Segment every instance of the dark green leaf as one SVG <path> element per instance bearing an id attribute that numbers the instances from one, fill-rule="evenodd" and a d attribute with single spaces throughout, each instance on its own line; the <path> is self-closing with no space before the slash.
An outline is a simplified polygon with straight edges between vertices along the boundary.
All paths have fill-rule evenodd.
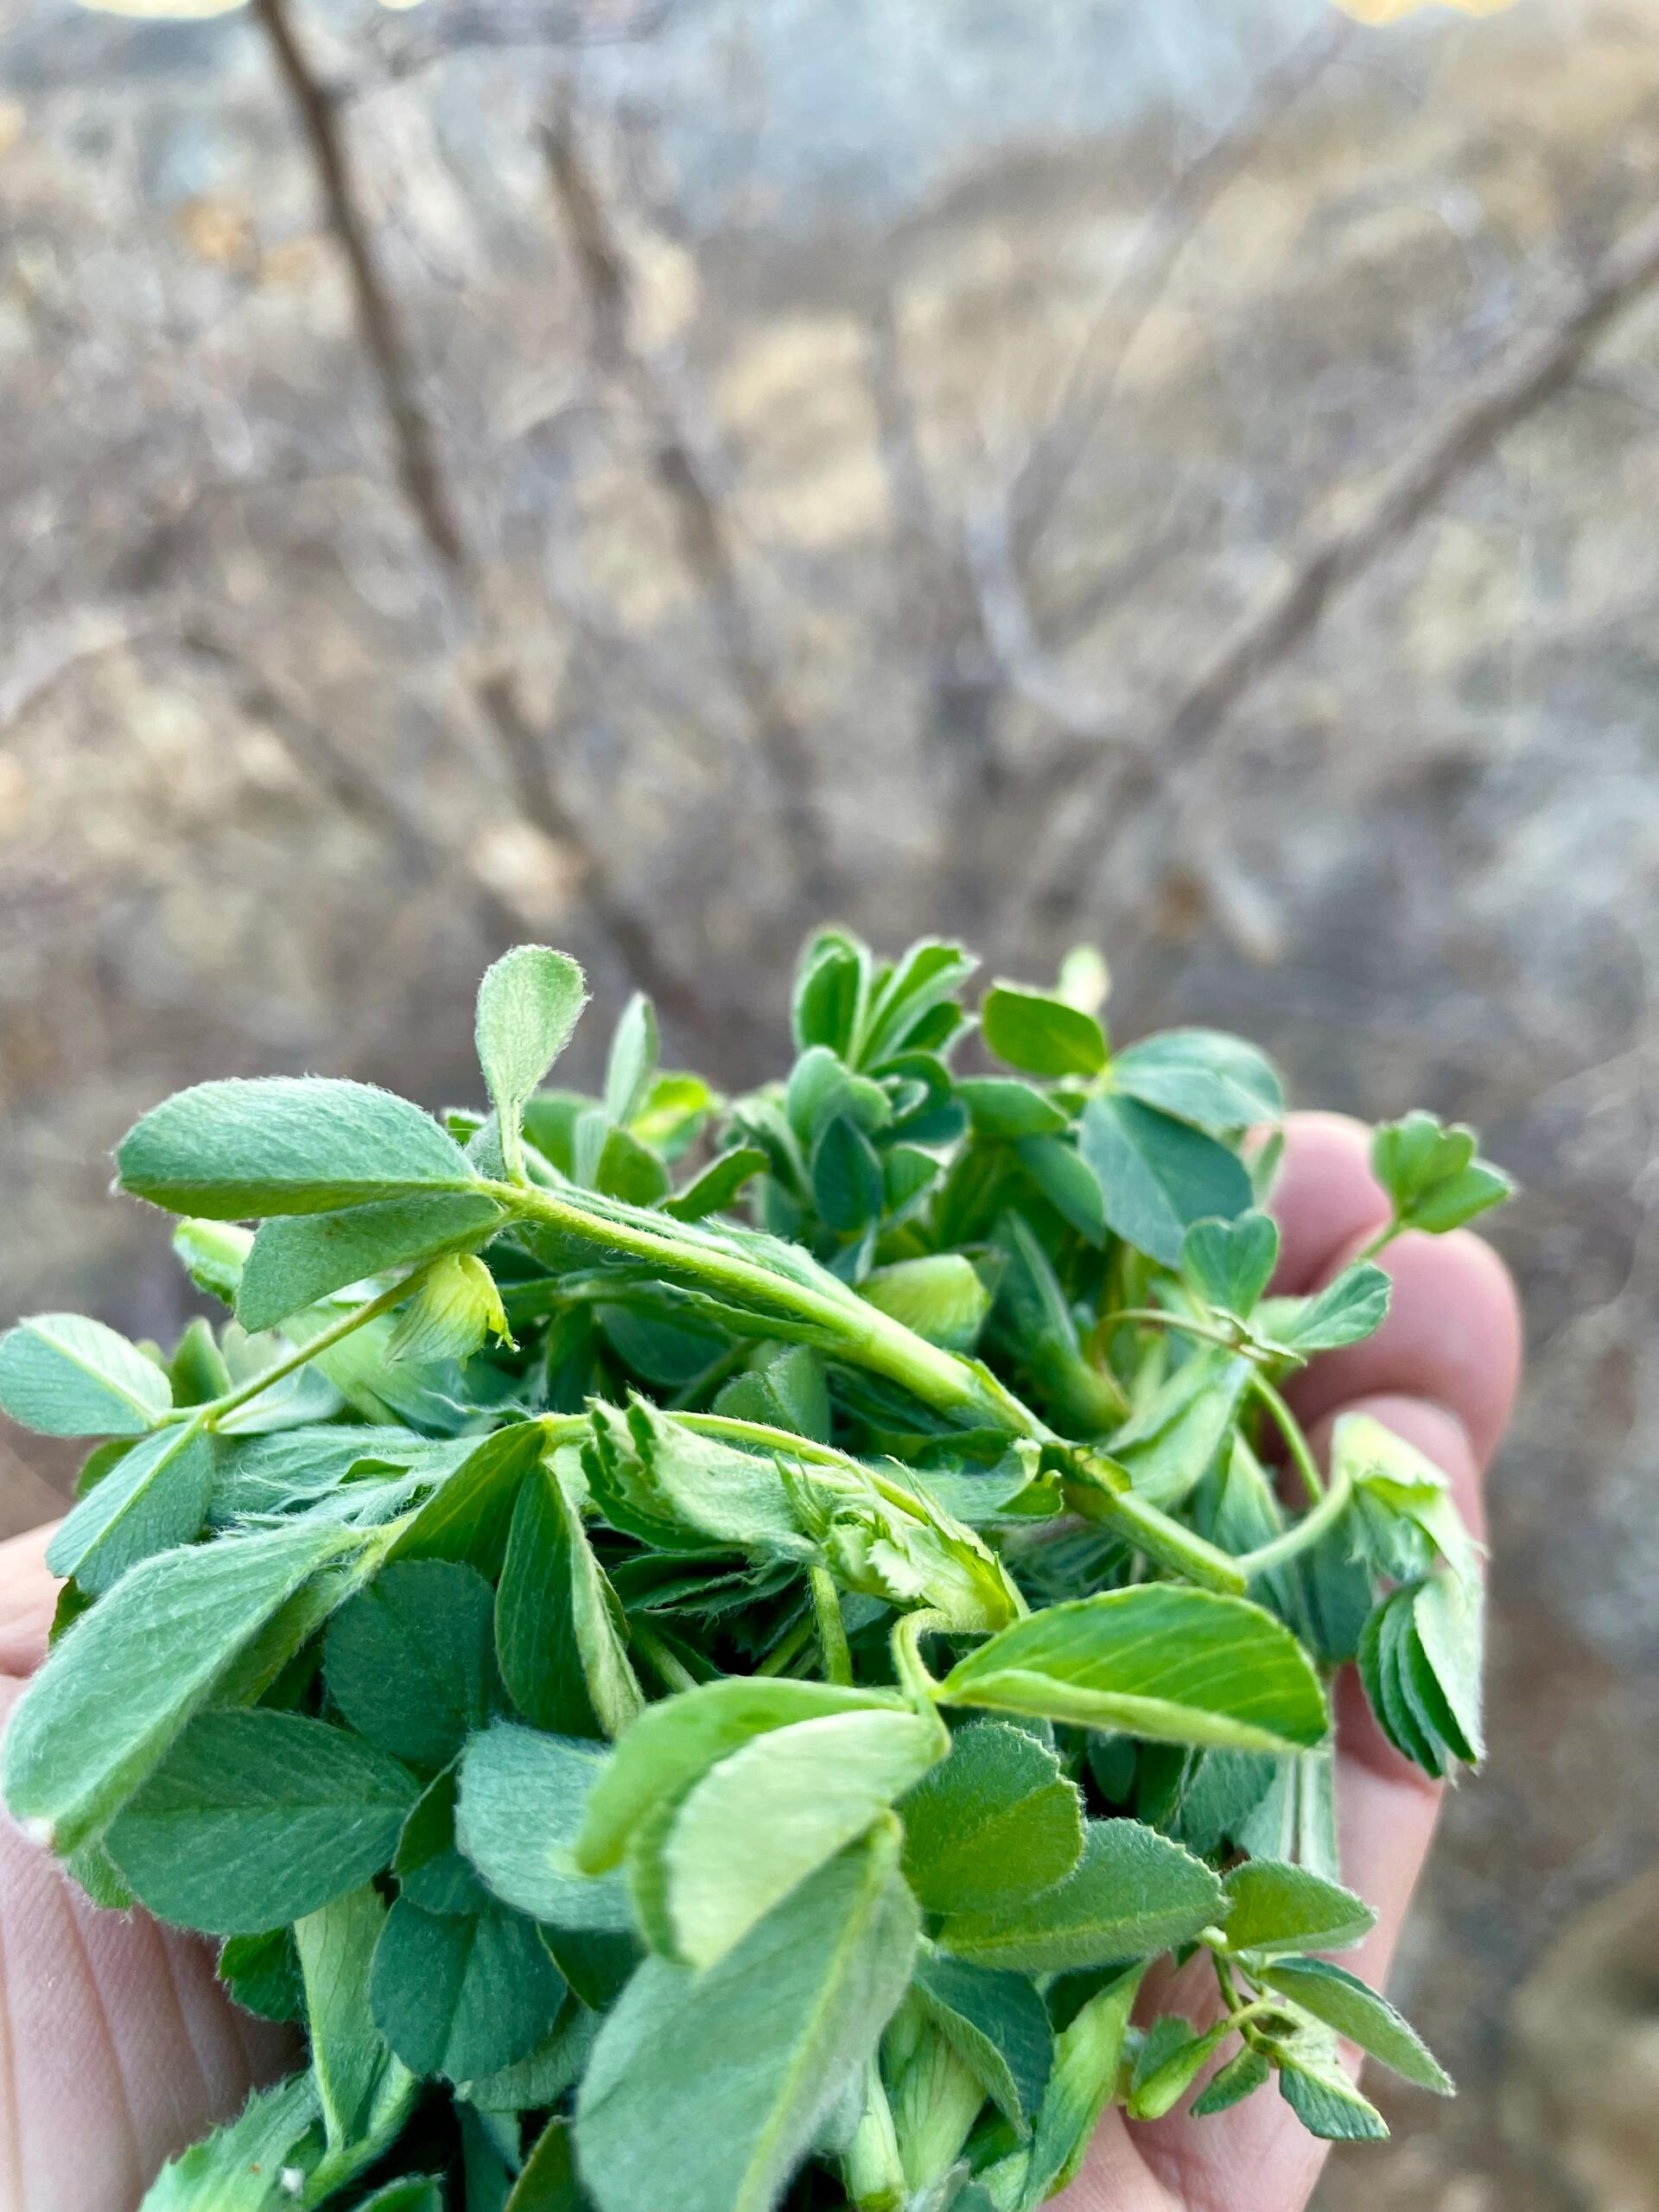
<path id="1" fill-rule="evenodd" d="M 470 1732 L 484 1725 L 497 1694 L 493 1635 L 493 1592 L 482 1576 L 467 1566 L 441 1560 L 412 1560 L 389 1566 L 334 1618 L 326 1637 L 325 1678 L 330 1696 L 350 1725 L 371 1743 L 416 1768 L 437 1769 L 454 1758 Z"/>
<path id="2" fill-rule="evenodd" d="M 390 1554 L 391 1560 L 434 1558 L 466 1561 L 493 1580 L 500 1572 L 519 1484 L 541 1459 L 546 1439 L 540 1422 L 527 1421 L 499 1430 L 481 1442 L 420 1509 L 397 1538 Z"/>
<path id="3" fill-rule="evenodd" d="M 232 1220 L 271 1214 L 311 1214 L 443 1190 L 468 1190 L 476 1179 L 461 1149 L 431 1118 L 407 1101 L 374 1087 L 336 1079 L 272 1077 L 207 1083 L 171 1096 L 141 1119 L 117 1148 L 121 1187 L 168 1210 Z"/>
<path id="4" fill-rule="evenodd" d="M 1186 1232 L 1182 1247 L 1182 1269 L 1209 1303 L 1242 1319 L 1250 1313 L 1267 1288 L 1278 1258 L 1280 1241 L 1277 1226 L 1265 1213 L 1251 1209 L 1231 1221 L 1209 1218 L 1194 1224 Z"/>
<path id="5" fill-rule="evenodd" d="M 257 1934 L 227 1938 L 220 1947 L 216 1973 L 238 2005 L 257 2016 L 277 2022 L 299 2021 L 303 2016 L 303 1993 L 299 1959 L 291 1929 L 285 1927 Z"/>
<path id="6" fill-rule="evenodd" d="M 688 1223 L 728 1209 L 747 1182 L 766 1166 L 766 1154 L 756 1146 L 737 1145 L 721 1154 L 679 1192 L 664 1201 L 663 1211 Z"/>
<path id="7" fill-rule="evenodd" d="M 1246 2047 L 1219 2069 L 1188 2109 L 1190 2118 L 1210 2117 L 1226 2110 L 1252 2094 L 1270 2079 L 1274 2069 L 1268 2059 L 1258 2050 Z"/>
<path id="8" fill-rule="evenodd" d="M 301 1917 L 362 1883 L 388 1863 L 418 1790 L 408 1770 L 375 1748 L 323 1723 L 288 1713 L 255 1710 L 207 1713 L 195 1719 L 111 1825 L 109 1853 L 138 1897 L 163 1919 L 215 1934 L 256 1932 Z"/>
<path id="9" fill-rule="evenodd" d="M 526 2056 L 551 2031 L 566 1997 L 565 1985 L 529 1921 L 497 1905 L 470 1917 L 437 1916 L 402 1900 L 392 1908 L 373 1959 L 369 1990 L 374 2019 L 392 2050 L 413 2073 L 459 2082 L 493 2073 Z"/>
<path id="10" fill-rule="evenodd" d="M 1172 1268 L 1179 1266 L 1185 1234 L 1194 1223 L 1213 1216 L 1230 1221 L 1250 1207 L 1252 1193 L 1248 1173 L 1236 1155 L 1208 1135 L 1134 1098 L 1108 1095 L 1089 1100 L 1079 1123 L 1078 1149 L 1100 1184 L 1106 1224 L 1129 1245 Z"/>
<path id="11" fill-rule="evenodd" d="M 173 1398 L 167 1375 L 121 1335 L 94 1320 L 75 1314 L 48 1313 L 25 1319 L 0 1337 L 0 1409 L 37 1433 L 60 1436 L 140 1437 L 171 1408 Z"/>
<path id="12" fill-rule="evenodd" d="M 988 1910 L 1049 1888 L 1075 1868 L 1083 1847 L 1082 1806 L 1075 1786 L 1063 1774 L 1053 1755 L 1022 1729 L 1001 1723 L 982 1721 L 961 1729 L 953 1738 L 950 1756 L 912 1790 L 899 1807 L 905 1823 L 904 1872 L 925 1908 L 941 1912 Z"/>
<path id="13" fill-rule="evenodd" d="M 1103 1243 L 1109 1218 L 1095 1166 L 1069 1141 L 1055 1137 L 1035 1137 L 1019 1140 L 1014 1148 L 1022 1168 L 1068 1225 L 1091 1244 Z"/>
<path id="14" fill-rule="evenodd" d="M 972 1127 L 977 1134 L 991 1138 L 1008 1140 L 1061 1134 L 1068 1125 L 1068 1115 L 1046 1094 L 1030 1084 L 1011 1078 L 962 1078 L 956 1086 L 956 1096 L 967 1109 Z"/>
<path id="15" fill-rule="evenodd" d="M 837 933 L 827 932 L 808 946 L 797 979 L 792 1007 L 792 1024 L 797 1049 L 804 1051 L 820 1045 L 843 1055 L 850 1052 L 860 1023 L 869 981 L 868 953 L 862 945 Z"/>
<path id="16" fill-rule="evenodd" d="M 1391 1285 L 1384 1271 L 1369 1262 L 1360 1262 L 1344 1270 L 1326 1288 L 1311 1298 L 1274 1300 L 1256 1316 L 1257 1325 L 1276 1343 L 1288 1347 L 1302 1357 L 1360 1341 L 1376 1332 L 1388 1313 Z"/>
<path id="17" fill-rule="evenodd" d="M 950 1915 L 941 1927 L 939 1939 L 947 1949 L 977 1964 L 1038 1974 L 1147 1959 L 1188 1940 L 1214 1922 L 1224 1908 L 1220 1884 L 1209 1869 L 1172 1841 L 1130 1820 L 1089 1823 L 1082 1858 L 1072 1874 L 1038 1895 L 994 1910 Z"/>
<path id="18" fill-rule="evenodd" d="M 852 1232 L 880 1213 L 884 1187 L 880 1158 L 868 1139 L 852 1121 L 839 1115 L 827 1122 L 813 1149 L 810 1168 L 814 1203 L 825 1224 L 840 1233 Z"/>
<path id="19" fill-rule="evenodd" d="M 555 2118 L 544 2126 L 521 2171 L 505 2205 L 505 2212 L 585 2212 L 588 2202 L 577 2178 L 572 2129 L 569 2121 Z"/>
<path id="20" fill-rule="evenodd" d="M 1109 1052 L 1103 1031 L 1096 1018 L 1060 998 L 1000 982 L 986 995 L 980 1014 L 982 1033 L 988 1050 L 1007 1065 L 1039 1077 L 1094 1076 L 1106 1067 Z"/>
<path id="21" fill-rule="evenodd" d="M 1325 2061 L 1285 2055 L 1279 2062 L 1281 2094 L 1308 2132 L 1321 2139 L 1337 2141 L 1386 2139 L 1389 2132 L 1379 2112 L 1363 2097 L 1333 2058 Z"/>
<path id="22" fill-rule="evenodd" d="M 435 1777 L 410 1813 L 401 1833 L 393 1864 L 401 1895 L 429 1913 L 456 1916 L 475 1913 L 486 1903 L 486 1894 L 472 1867 L 455 1846 L 454 1824 L 458 1778 L 453 1767 Z"/>
<path id="23" fill-rule="evenodd" d="M 1402 1226 L 1437 1234 L 1457 1228 L 1505 1200 L 1515 1190 L 1510 1177 L 1478 1155 L 1476 1133 L 1465 1124 L 1443 1124 L 1428 1113 L 1416 1112 L 1377 1129 L 1372 1144 L 1372 1172 L 1392 1201 L 1396 1221 Z"/>
<path id="24" fill-rule="evenodd" d="M 1053 2039 L 1046 2007 L 1028 1978 L 976 1967 L 936 1951 L 918 1959 L 913 1986 L 929 2016 L 987 2095 L 1022 2136 L 1041 2103 L 1053 2060 Z"/>

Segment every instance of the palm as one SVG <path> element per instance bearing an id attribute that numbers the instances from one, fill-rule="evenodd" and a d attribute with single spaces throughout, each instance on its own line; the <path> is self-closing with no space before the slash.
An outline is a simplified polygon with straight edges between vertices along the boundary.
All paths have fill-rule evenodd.
<path id="1" fill-rule="evenodd" d="M 99 1913 L 22 1834 L 0 1823 L 0 2212 L 130 2212 L 164 2158 L 239 2105 L 251 2084 L 280 2070 L 289 2056 L 283 2035 L 232 2007 L 217 1986 L 207 1949 L 139 1916 Z M 1317 1436 L 1338 1408 L 1361 1402 L 1437 1460 L 1454 1481 L 1465 1514 L 1478 1518 L 1478 1476 L 1506 1421 L 1519 1363 L 1514 1298 L 1502 1268 L 1478 1240 L 1462 1233 L 1442 1240 L 1407 1239 L 1388 1255 L 1397 1284 L 1395 1307 L 1382 1332 L 1363 1344 L 1321 1361 L 1305 1382 L 1300 1408 Z M 1081 2178 L 1059 2202 L 1070 2212 L 1297 2212 L 1310 2195 L 1325 2153 L 1273 2097 L 1264 2093 L 1217 2120 L 1130 2126 L 1115 2112 L 1103 2123 Z M 1343 1697 L 1341 1798 L 1344 1877 L 1378 1909 L 1377 1929 L 1349 1964 L 1381 1981 L 1436 1818 L 1439 1794 L 1386 1748 L 1355 1696 Z M 1386 1212 L 1367 1169 L 1361 1132 L 1329 1116 L 1293 1122 L 1279 1207 L 1285 1237 L 1281 1287 L 1309 1289 L 1344 1264 Z M 0 1548 L 0 1720 L 44 1649 L 54 1597 L 40 1532 Z M 1159 1993 L 1166 2010 L 1203 2004 L 1198 1980 Z"/>

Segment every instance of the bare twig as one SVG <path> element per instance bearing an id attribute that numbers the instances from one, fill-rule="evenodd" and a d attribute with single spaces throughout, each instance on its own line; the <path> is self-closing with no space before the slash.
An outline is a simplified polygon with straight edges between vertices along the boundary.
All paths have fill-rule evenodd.
<path id="1" fill-rule="evenodd" d="M 788 697 L 785 680 L 762 642 L 762 627 L 749 601 L 724 505 L 686 430 L 677 395 L 659 364 L 636 346 L 632 331 L 632 277 L 580 140 L 568 90 L 541 134 L 549 176 L 588 308 L 592 353 L 598 368 L 628 393 L 647 425 L 653 443 L 652 467 L 675 520 L 682 561 L 705 594 L 730 683 L 744 709 L 765 766 L 803 898 L 821 901 L 829 890 L 826 853 L 811 743 Z"/>
<path id="2" fill-rule="evenodd" d="M 1424 441 L 1387 474 L 1378 490 L 1346 521 L 1335 523 L 1309 540 L 1279 589 L 1237 629 L 1166 723 L 1156 742 L 1113 778 L 1102 779 L 1058 849 L 1033 872 L 1029 911 L 1051 925 L 1072 918 L 1086 904 L 1093 882 L 1134 810 L 1149 797 L 1160 797 L 1166 817 L 1161 848 L 1178 824 L 1185 787 L 1215 734 L 1248 694 L 1306 640 L 1337 597 L 1418 523 L 1456 481 L 1486 458 L 1506 434 L 1566 388 L 1608 326 L 1659 283 L 1659 217 L 1641 226 L 1608 252 L 1572 307 L 1542 331 L 1515 335 Z M 1072 774 L 1089 772 L 1086 760 L 1074 758 Z"/>
<path id="3" fill-rule="evenodd" d="M 300 124 L 335 240 L 347 265 L 362 342 L 375 371 L 397 458 L 398 479 L 413 517 L 474 631 L 488 633 L 489 616 L 458 522 L 393 300 L 377 259 L 371 228 L 360 208 L 335 103 L 315 73 L 289 17 L 289 0 L 253 0 Z M 602 848 L 588 838 L 563 798 L 547 746 L 523 715 L 511 675 L 498 670 L 471 683 L 471 699 L 499 754 L 511 790 L 525 819 L 571 855 L 591 913 L 631 973 L 670 1012 L 695 1021 L 709 1011 L 660 950 L 649 922 L 626 896 Z M 331 774 L 343 800 L 348 786 L 370 794 L 380 787 L 331 745 Z M 480 899 L 515 933 L 519 924 L 507 903 L 480 887 Z M 384 827 L 395 826 L 387 791 L 378 809 Z"/>
<path id="4" fill-rule="evenodd" d="M 1342 52 L 1357 28 L 1351 21 L 1338 19 L 1316 26 L 1262 78 L 1243 110 L 1174 179 L 1150 214 L 1109 294 L 1077 349 L 1064 389 L 1045 429 L 1033 439 L 1004 495 L 1011 543 L 1020 563 L 1028 557 L 1118 392 L 1123 365 L 1187 249 L 1217 201 L 1249 168 L 1268 136 Z"/>
<path id="5" fill-rule="evenodd" d="M 1098 745 L 1145 747 L 1147 731 L 1133 722 L 1122 704 L 1077 686 L 1043 645 L 1017 573 L 1007 514 L 1002 506 L 986 505 L 969 526 L 965 537 L 968 562 L 985 635 L 1010 688 L 1065 731 Z"/>
<path id="6" fill-rule="evenodd" d="M 335 240 L 347 266 L 360 334 L 378 383 L 402 489 L 429 546 L 448 569 L 459 569 L 465 561 L 464 545 L 453 501 L 437 458 L 435 442 L 420 400 L 417 379 L 388 289 L 382 280 L 365 220 L 359 209 L 334 100 L 315 73 L 289 16 L 288 0 L 254 0 L 254 7 L 303 134 Z"/>

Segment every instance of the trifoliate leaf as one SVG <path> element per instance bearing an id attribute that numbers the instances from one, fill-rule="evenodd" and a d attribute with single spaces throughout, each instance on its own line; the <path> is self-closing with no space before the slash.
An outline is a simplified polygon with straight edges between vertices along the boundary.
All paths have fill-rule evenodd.
<path id="1" fill-rule="evenodd" d="M 1359 1897 L 1297 1865 L 1260 1859 L 1238 1866 L 1225 1876 L 1224 1884 L 1230 1903 L 1225 1930 L 1230 1948 L 1266 1958 L 1294 1952 L 1347 1948 L 1360 1941 L 1376 1923 L 1376 1913 Z"/>
<path id="2" fill-rule="evenodd" d="M 601 2211 L 768 2212 L 845 2088 L 860 2072 L 909 1981 L 918 1930 L 917 1909 L 897 1873 L 897 1825 L 889 1823 L 815 1874 L 715 1967 L 702 1974 L 661 1960 L 649 1960 L 634 1977 L 601 2031 L 577 2101 L 576 2139 L 582 2177 Z"/>
<path id="3" fill-rule="evenodd" d="M 1465 1124 L 1443 1124 L 1429 1113 L 1415 1112 L 1376 1129 L 1372 1146 L 1372 1172 L 1390 1198 L 1398 1225 L 1438 1234 L 1460 1226 L 1511 1196 L 1515 1186 L 1510 1176 L 1478 1155 L 1476 1133 Z"/>
<path id="4" fill-rule="evenodd" d="M 1262 1968 L 1259 1978 L 1266 1986 L 1285 1996 L 1406 2080 L 1440 2094 L 1453 2094 L 1453 2083 L 1410 2025 L 1378 1993 L 1344 1968 L 1322 1959 L 1287 1957 Z"/>
<path id="5" fill-rule="evenodd" d="M 1107 1226 L 1132 1246 L 1170 1268 L 1179 1266 L 1185 1234 L 1194 1223 L 1212 1217 L 1230 1221 L 1249 1208 L 1253 1196 L 1248 1173 L 1236 1155 L 1211 1137 L 1133 1096 L 1107 1095 L 1089 1100 L 1079 1122 L 1078 1149 L 1099 1183 Z"/>
<path id="6" fill-rule="evenodd" d="M 276 1217 L 260 1225 L 235 1291 L 237 1318 L 250 1332 L 268 1329 L 331 1293 L 388 1270 L 409 1266 L 461 1245 L 480 1243 L 505 1217 L 503 1207 L 482 1192 L 449 1192 L 347 1208 L 340 1211 Z"/>
<path id="7" fill-rule="evenodd" d="M 912 1789 L 899 1808 L 905 1823 L 904 1872 L 920 1901 L 929 1910 L 944 1912 L 991 1909 L 1051 1887 L 1075 1868 L 1083 1847 L 1082 1805 L 1076 1786 L 1062 1773 L 1055 1756 L 1022 1729 L 997 1722 L 979 1722 L 962 1729 L 953 1737 L 949 1757 Z"/>
<path id="8" fill-rule="evenodd" d="M 1249 1750 L 1281 1750 L 1320 1744 L 1330 1725 L 1325 1695 L 1313 1666 L 1292 1634 L 1264 1610 L 1236 1598 L 1171 1585 L 1147 1584 L 1049 1607 L 1001 1630 L 958 1663 L 939 1689 L 943 1701 L 1014 1713 L 1028 1713 L 1091 1727 L 1118 1728 L 1155 1740 Z"/>
<path id="9" fill-rule="evenodd" d="M 405 1900 L 393 1905 L 373 1957 L 368 1993 L 374 2020 L 395 2054 L 412 2073 L 459 2082 L 493 2073 L 526 2056 L 552 2030 L 566 1997 L 565 1985 L 529 1920 L 497 1904 L 465 1918 L 430 1915 Z"/>
<path id="10" fill-rule="evenodd" d="M 1107 1065 L 1108 1051 L 1104 1033 L 1094 1015 L 1058 997 L 1001 982 L 988 993 L 980 1011 L 982 1035 L 988 1050 L 1004 1063 L 1026 1073 L 1048 1077 L 1097 1075 Z"/>
<path id="11" fill-rule="evenodd" d="M 1216 1136 L 1278 1121 L 1284 1111 L 1284 1092 L 1275 1071 L 1261 1051 L 1241 1039 L 1207 1029 L 1190 1028 L 1168 1031 L 1119 1052 L 1111 1061 L 1111 1081 L 1116 1090 Z"/>
<path id="12" fill-rule="evenodd" d="M 938 1933 L 945 1948 L 977 1964 L 1035 1974 L 1147 1959 L 1192 1938 L 1225 1910 L 1220 1884 L 1211 1870 L 1173 1842 L 1135 1821 L 1122 1819 L 1088 1823 L 1082 1858 L 1073 1872 L 1048 1891 L 995 1910 L 947 1916 Z"/>
<path id="13" fill-rule="evenodd" d="M 469 1566 L 440 1560 L 413 1560 L 391 1565 L 334 1616 L 326 1637 L 324 1674 L 329 1694 L 349 1725 L 371 1743 L 411 1766 L 435 1770 L 453 1759 L 471 1732 L 483 1726 L 499 1695 L 493 1651 L 493 1597 L 487 1581 Z"/>
<path id="14" fill-rule="evenodd" d="M 117 1149 L 121 1188 L 171 1211 L 232 1220 L 266 1215 L 323 1213 L 340 1207 L 473 1187 L 476 1179 L 460 1148 L 422 1109 L 385 1090 L 340 1079 L 273 1077 L 210 1082 L 175 1095 L 143 1116 Z"/>
<path id="15" fill-rule="evenodd" d="M 99 1322 L 73 1314 L 47 1313 L 29 1318 L 0 1336 L 0 1409 L 35 1433 L 56 1436 L 142 1437 L 174 1404 L 166 1373 L 125 1338 Z"/>

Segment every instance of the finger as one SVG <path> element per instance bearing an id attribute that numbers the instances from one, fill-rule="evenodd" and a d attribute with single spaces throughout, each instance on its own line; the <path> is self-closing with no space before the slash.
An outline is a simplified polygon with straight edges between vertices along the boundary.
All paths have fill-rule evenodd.
<path id="1" fill-rule="evenodd" d="M 45 1551 L 57 1524 L 52 1523 L 0 1543 L 0 1675 L 20 1676 L 32 1672 L 44 1658 L 60 1585 L 45 1563 Z"/>
<path id="2" fill-rule="evenodd" d="M 1326 1112 L 1291 1115 L 1286 1125 L 1284 1154 L 1269 1205 L 1281 1230 L 1281 1251 L 1273 1286 L 1275 1294 L 1303 1294 L 1326 1281 L 1342 1255 L 1369 1240 L 1388 1223 L 1389 1203 L 1370 1171 L 1370 1131 L 1352 1118 Z"/>

